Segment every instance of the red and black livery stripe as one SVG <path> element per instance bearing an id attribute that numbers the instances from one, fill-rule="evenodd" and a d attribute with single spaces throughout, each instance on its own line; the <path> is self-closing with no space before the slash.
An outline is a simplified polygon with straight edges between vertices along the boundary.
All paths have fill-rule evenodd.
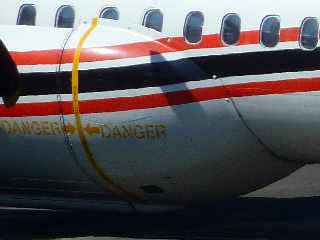
<path id="1" fill-rule="evenodd" d="M 193 81 L 199 81 L 209 79 L 214 75 L 219 78 L 233 76 L 256 75 L 260 75 L 272 73 L 297 72 L 302 71 L 311 71 L 320 69 L 320 49 L 313 51 L 305 51 L 298 49 L 282 50 L 262 52 L 255 52 L 223 55 L 207 56 L 170 61 L 152 62 L 152 55 L 150 64 L 145 64 L 113 68 L 86 70 L 79 71 L 80 83 L 80 93 L 111 91 L 116 90 L 136 89 L 148 87 L 156 87 Z M 21 96 L 35 95 L 58 94 L 71 94 L 71 72 L 61 72 L 59 73 L 35 73 L 21 74 Z"/>

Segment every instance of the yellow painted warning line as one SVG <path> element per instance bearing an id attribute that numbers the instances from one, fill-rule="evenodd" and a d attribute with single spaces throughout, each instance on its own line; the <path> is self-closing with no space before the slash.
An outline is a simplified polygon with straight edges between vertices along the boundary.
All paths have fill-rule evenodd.
<path id="1" fill-rule="evenodd" d="M 107 184 L 107 189 L 112 192 L 118 195 L 127 200 L 139 200 L 140 198 L 134 194 L 129 192 L 125 189 L 114 182 L 112 178 L 108 175 L 107 175 L 103 169 L 96 160 L 87 140 L 84 128 L 82 124 L 81 117 L 79 102 L 79 68 L 81 52 L 82 48 L 84 44 L 87 39 L 97 26 L 98 22 L 98 18 L 94 18 L 90 27 L 84 34 L 81 38 L 75 51 L 73 62 L 72 77 L 72 82 L 73 110 L 76 120 L 76 127 L 79 135 L 80 141 L 82 145 L 88 160 L 97 173 Z"/>

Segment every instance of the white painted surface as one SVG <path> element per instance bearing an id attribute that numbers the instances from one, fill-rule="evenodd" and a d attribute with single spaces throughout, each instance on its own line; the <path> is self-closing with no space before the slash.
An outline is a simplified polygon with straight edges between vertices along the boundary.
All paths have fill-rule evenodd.
<path id="1" fill-rule="evenodd" d="M 212 199 L 242 194 L 266 185 L 290 173 L 301 165 L 290 162 L 280 161 L 270 154 L 252 133 L 247 128 L 229 98 L 221 100 L 150 109 L 110 113 L 86 114 L 82 116 L 83 125 L 92 124 L 103 126 L 108 125 L 136 124 L 143 126 L 158 124 L 165 125 L 167 131 L 164 138 L 139 141 L 142 139 L 104 139 L 100 136 L 89 136 L 88 142 L 98 163 L 120 185 L 129 191 L 143 196 L 144 200 L 151 205 L 180 205 L 199 203 L 210 203 Z M 98 47 L 129 43 L 150 41 L 166 36 L 181 36 L 185 15 L 192 10 L 202 10 L 206 16 L 205 34 L 219 33 L 220 27 L 218 23 L 227 12 L 236 12 L 243 16 L 243 30 L 258 29 L 262 17 L 271 13 L 284 14 L 282 27 L 297 27 L 306 15 L 319 16 L 316 8 L 301 8 L 300 3 L 284 0 L 274 4 L 249 0 L 242 4 L 236 5 L 232 0 L 227 0 L 220 4 L 210 4 L 206 1 L 187 1 L 178 8 L 173 8 L 170 1 L 138 1 L 130 2 L 121 0 L 111 4 L 118 6 L 124 19 L 121 26 L 100 25 L 88 39 L 84 47 Z M 33 186 L 33 190 L 74 191 L 98 194 L 105 183 L 88 162 L 82 145 L 77 134 L 54 136 L 23 136 L 19 133 L 12 137 L 7 131 L 1 131 L 0 136 L 2 140 L 0 175 L 8 181 L 3 187 L 22 190 L 29 190 Z M 318 141 L 318 115 L 316 94 L 291 94 L 280 96 L 255 97 L 235 99 L 236 104 L 248 125 L 263 142 L 276 153 L 294 160 L 302 160 L 314 161 L 320 153 Z M 11 51 L 23 51 L 53 49 L 62 49 L 63 43 L 68 39 L 66 49 L 74 49 L 89 26 L 88 24 L 77 25 L 69 39 L 70 29 L 61 29 L 42 27 L 1 26 L 0 37 Z M 72 4 L 78 13 L 76 22 L 80 24 L 80 17 L 92 17 L 103 4 L 99 1 L 90 2 L 58 1 L 50 1 L 50 7 L 46 6 L 46 19 L 42 18 L 41 7 L 44 3 L 39 1 L 39 15 L 36 23 L 45 26 L 52 26 L 52 17 L 59 4 Z M 99 93 L 97 98 L 117 98 L 125 96 L 137 96 L 210 86 L 221 86 L 223 82 L 207 80 L 202 82 L 171 86 Z M 130 29 L 122 27 L 141 23 L 144 11 L 152 6 L 161 8 L 166 14 L 166 21 L 164 35 L 138 27 Z M 219 55 L 243 52 L 252 52 L 263 49 L 258 45 L 206 50 L 191 50 L 163 55 L 169 60 L 198 56 Z M 279 76 L 273 75 L 242 78 L 238 77 L 225 79 L 225 84 L 238 82 L 261 81 L 270 76 L 270 81 L 277 78 L 318 75 L 318 71 L 301 73 L 286 73 Z M 81 64 L 81 69 L 131 65 L 151 62 L 147 57 L 110 62 L 88 63 Z M 62 125 L 70 123 L 76 125 L 74 115 L 67 115 L 61 111 L 61 115 L 49 117 L 35 117 L 24 120 L 54 122 Z M 56 95 L 24 97 L 17 103 L 50 101 L 54 102 Z M 55 71 L 57 66 L 44 66 L 19 67 L 20 72 Z M 156 185 L 164 190 L 164 194 L 147 194 L 142 192 L 141 186 Z M 277 50 L 298 48 L 297 42 L 278 45 Z M 13 16 L 4 14 L 0 19 L 0 23 L 12 24 Z M 72 64 L 64 64 L 61 71 L 71 71 Z M 61 95 L 62 101 L 71 101 L 71 94 Z M 270 130 L 265 126 L 285 126 L 285 128 Z M 59 189 L 60 184 L 71 184 L 70 189 Z M 80 94 L 80 100 L 94 97 L 87 94 Z M 114 197 L 107 192 L 106 202 L 113 201 Z M 17 7 L 18 3 L 11 0 L 7 7 Z M 20 40 L 19 30 L 23 30 L 25 41 Z M 44 41 L 38 36 L 45 36 L 49 41 Z M 309 0 L 309 6 L 317 2 Z M 302 124 L 301 128 L 295 128 L 296 124 Z M 17 187 L 17 180 L 23 187 Z M 291 12 L 287 14 L 289 3 Z M 17 120 L 4 118 L 1 120 Z M 255 14 L 251 12 L 256 7 Z"/>

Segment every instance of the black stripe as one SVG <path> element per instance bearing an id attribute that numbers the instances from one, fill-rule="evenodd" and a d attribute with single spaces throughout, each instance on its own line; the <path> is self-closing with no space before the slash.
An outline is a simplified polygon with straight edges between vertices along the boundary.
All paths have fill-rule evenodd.
<path id="1" fill-rule="evenodd" d="M 308 71 L 320 69 L 320 49 L 313 51 L 303 51 L 299 49 L 290 50 L 244 53 L 227 55 L 199 57 L 174 61 L 147 64 L 115 68 L 88 70 L 79 72 L 79 76 L 80 82 L 79 87 L 80 92 L 94 92 L 129 89 L 135 89 L 147 87 L 160 86 L 209 79 L 214 75 L 218 77 L 253 75 L 288 72 Z M 71 93 L 71 72 L 64 72 L 62 73 L 41 73 L 21 74 L 22 90 L 22 95 L 32 95 L 64 93 Z"/>
<path id="2" fill-rule="evenodd" d="M 212 56 L 201 58 L 194 58 L 193 62 L 200 66 L 205 71 L 218 77 L 240 76 L 251 75 L 258 75 L 274 73 L 294 72 L 305 71 L 311 71 L 320 69 L 320 48 L 313 51 L 305 51 L 300 49 L 276 51 L 244 53 L 218 56 Z"/>
<path id="3" fill-rule="evenodd" d="M 179 60 L 181 61 L 155 63 L 123 67 L 115 68 L 88 70 L 79 72 L 79 92 L 94 92 L 129 89 L 136 89 L 145 87 L 160 86 L 210 78 L 210 76 L 206 75 L 199 67 L 189 60 Z M 35 73 L 21 74 L 22 82 L 22 95 L 38 95 L 42 94 L 71 93 L 71 72 L 63 72 L 61 73 Z"/>
<path id="4" fill-rule="evenodd" d="M 40 95 L 55 94 L 59 92 L 57 85 L 58 79 L 58 74 L 54 72 L 55 73 L 34 73 L 20 74 L 20 83 L 21 87 L 20 94 L 21 96 L 36 95 Z"/>

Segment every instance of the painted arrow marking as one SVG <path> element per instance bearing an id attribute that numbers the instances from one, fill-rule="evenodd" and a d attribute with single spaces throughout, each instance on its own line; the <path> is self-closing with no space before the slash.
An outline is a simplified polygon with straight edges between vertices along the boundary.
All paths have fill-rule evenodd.
<path id="1" fill-rule="evenodd" d="M 65 125 L 64 130 L 66 133 L 71 134 L 73 135 L 76 131 L 76 129 L 71 123 L 67 123 L 69 124 Z"/>
<path id="2" fill-rule="evenodd" d="M 101 133 L 101 129 L 98 127 L 92 126 L 89 122 L 89 125 L 88 123 L 84 129 L 85 132 L 89 135 L 100 135 Z M 77 130 L 71 123 L 67 123 L 65 126 L 64 131 L 69 134 L 74 135 Z"/>
<path id="3" fill-rule="evenodd" d="M 85 132 L 89 135 L 93 135 L 95 134 L 100 135 L 101 133 L 101 129 L 98 127 L 91 126 L 90 124 L 87 124 L 85 128 L 84 127 Z"/>

